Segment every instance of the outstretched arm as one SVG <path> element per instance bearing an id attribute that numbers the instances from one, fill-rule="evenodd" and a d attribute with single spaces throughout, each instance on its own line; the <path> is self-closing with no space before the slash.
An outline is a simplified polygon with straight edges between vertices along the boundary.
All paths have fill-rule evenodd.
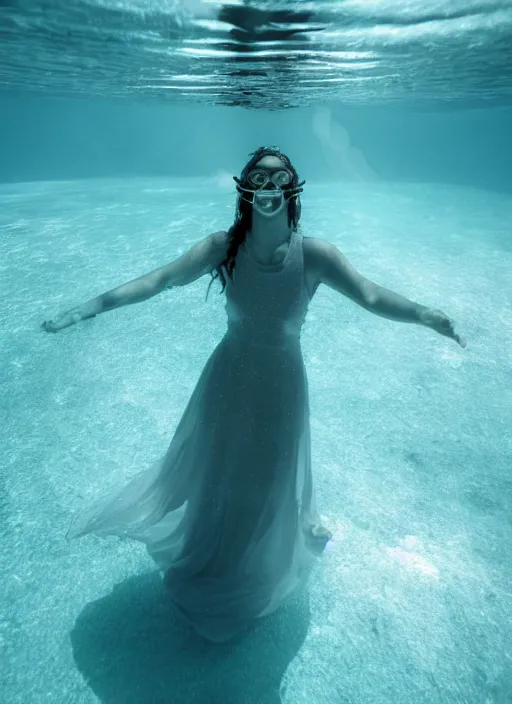
<path id="1" fill-rule="evenodd" d="M 54 321 L 50 320 L 43 323 L 41 327 L 48 332 L 56 332 L 72 325 L 82 320 L 94 317 L 98 314 L 123 306 L 140 302 L 149 299 L 167 288 L 184 286 L 192 282 L 215 269 L 224 260 L 226 249 L 226 232 L 217 232 L 205 238 L 196 244 L 181 256 L 164 266 L 152 271 L 147 274 L 104 293 L 62 314 Z"/>
<path id="2" fill-rule="evenodd" d="M 309 255 L 318 276 L 319 282 L 323 283 L 346 296 L 362 307 L 372 313 L 391 320 L 422 325 L 429 327 L 441 334 L 451 338 L 465 348 L 465 343 L 455 331 L 453 323 L 442 311 L 432 309 L 414 302 L 401 295 L 374 283 L 363 276 L 352 266 L 346 258 L 334 245 L 321 239 L 311 238 L 308 242 Z"/>

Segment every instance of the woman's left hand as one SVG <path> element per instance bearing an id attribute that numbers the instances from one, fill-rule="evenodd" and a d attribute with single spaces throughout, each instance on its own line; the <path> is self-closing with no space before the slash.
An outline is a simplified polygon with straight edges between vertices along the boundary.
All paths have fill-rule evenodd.
<path id="1" fill-rule="evenodd" d="M 426 326 L 431 328 L 438 333 L 442 335 L 450 338 L 456 341 L 462 348 L 466 348 L 466 341 L 455 332 L 454 322 L 443 312 L 437 309 L 433 309 L 427 308 L 421 315 L 421 322 Z"/>
<path id="2" fill-rule="evenodd" d="M 47 332 L 55 333 L 76 323 L 83 319 L 83 317 L 78 306 L 58 316 L 57 320 L 50 320 L 42 322 L 41 328 Z"/>

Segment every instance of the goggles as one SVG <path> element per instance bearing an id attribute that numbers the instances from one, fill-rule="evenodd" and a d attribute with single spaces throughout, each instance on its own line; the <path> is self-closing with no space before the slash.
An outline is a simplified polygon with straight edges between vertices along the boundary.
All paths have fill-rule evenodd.
<path id="1" fill-rule="evenodd" d="M 266 188 L 269 183 L 271 183 L 278 188 L 282 188 L 291 185 L 294 176 L 287 170 L 283 169 L 279 169 L 272 171 L 265 169 L 257 169 L 251 170 L 247 176 L 247 182 L 251 185 L 258 189 Z"/>
<path id="2" fill-rule="evenodd" d="M 272 216 L 281 211 L 285 204 L 290 198 L 298 196 L 303 190 L 304 181 L 292 187 L 293 177 L 291 172 L 282 168 L 273 170 L 256 168 L 250 171 L 246 177 L 243 185 L 239 178 L 233 177 L 237 185 L 236 189 L 242 199 L 249 203 L 262 215 Z"/>

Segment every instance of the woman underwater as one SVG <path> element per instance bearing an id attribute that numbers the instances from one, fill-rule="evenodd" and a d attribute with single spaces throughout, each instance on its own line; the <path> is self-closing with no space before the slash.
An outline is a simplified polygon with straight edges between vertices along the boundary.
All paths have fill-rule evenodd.
<path id="1" fill-rule="evenodd" d="M 335 246 L 320 238 L 303 238 L 297 230 L 301 212 L 300 195 L 304 187 L 288 157 L 276 148 L 262 147 L 253 154 L 236 181 L 238 194 L 236 217 L 231 229 L 209 235 L 171 263 L 90 300 L 41 327 L 52 333 L 100 313 L 148 299 L 171 287 L 184 286 L 209 273 L 220 280 L 226 299 L 228 329 L 206 364 L 165 455 L 123 487 L 96 501 L 77 518 L 67 535 L 72 538 L 87 534 L 123 536 L 143 542 L 152 558 L 165 573 L 165 584 L 177 609 L 202 637 L 218 642 L 230 639 L 255 619 L 273 612 L 307 577 L 310 568 L 331 536 L 321 524 L 315 501 L 311 464 L 308 386 L 299 338 L 310 300 L 322 282 L 372 313 L 389 319 L 426 326 L 464 346 L 446 314 L 415 303 L 368 280 L 356 271 Z"/>

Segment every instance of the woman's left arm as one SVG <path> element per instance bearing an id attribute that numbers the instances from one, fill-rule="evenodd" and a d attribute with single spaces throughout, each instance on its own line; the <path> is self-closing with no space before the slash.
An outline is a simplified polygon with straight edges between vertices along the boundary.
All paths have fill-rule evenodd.
<path id="1" fill-rule="evenodd" d="M 397 293 L 378 285 L 361 275 L 335 246 L 327 241 L 315 238 L 307 238 L 308 255 L 318 275 L 319 282 L 323 283 L 346 296 L 365 309 L 378 316 L 401 322 L 413 323 L 429 327 L 440 334 L 455 340 L 460 346 L 465 347 L 466 343 L 455 331 L 453 321 L 441 311 L 416 303 Z"/>

